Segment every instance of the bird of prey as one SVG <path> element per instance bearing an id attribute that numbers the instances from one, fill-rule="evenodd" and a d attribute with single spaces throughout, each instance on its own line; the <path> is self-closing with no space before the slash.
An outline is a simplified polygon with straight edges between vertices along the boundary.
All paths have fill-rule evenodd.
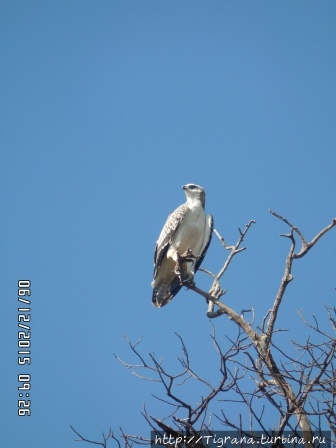
<path id="1" fill-rule="evenodd" d="M 213 229 L 213 219 L 211 215 L 206 215 L 204 210 L 205 202 L 205 192 L 203 188 L 194 184 L 187 184 L 182 187 L 188 200 L 169 215 L 158 239 L 155 250 L 154 259 L 154 278 L 151 285 L 154 289 L 152 297 L 152 302 L 155 307 L 161 307 L 167 304 L 178 292 L 184 284 L 193 281 L 194 275 L 201 264 L 211 241 Z"/>

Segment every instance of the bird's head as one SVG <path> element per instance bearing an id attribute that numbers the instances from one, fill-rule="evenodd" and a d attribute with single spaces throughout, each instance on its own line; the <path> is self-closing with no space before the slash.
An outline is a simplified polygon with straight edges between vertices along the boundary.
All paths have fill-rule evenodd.
<path id="1" fill-rule="evenodd" d="M 191 207 L 196 204 L 200 202 L 204 208 L 205 202 L 205 193 L 204 189 L 200 186 L 195 184 L 187 184 L 183 186 L 182 187 L 186 194 L 188 205 Z"/>

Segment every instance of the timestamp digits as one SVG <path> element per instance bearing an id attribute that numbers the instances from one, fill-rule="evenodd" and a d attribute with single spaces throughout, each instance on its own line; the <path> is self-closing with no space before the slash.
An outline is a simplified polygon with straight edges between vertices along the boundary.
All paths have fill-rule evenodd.
<path id="1" fill-rule="evenodd" d="M 19 301 L 18 310 L 18 366 L 24 366 L 28 369 L 31 363 L 31 298 L 30 300 L 31 292 L 30 287 L 32 283 L 28 280 L 18 280 L 18 303 Z M 18 385 L 18 416 L 31 416 L 31 400 L 27 399 L 30 397 L 31 381 L 31 375 L 28 373 L 20 373 L 18 376 L 19 387 Z"/>

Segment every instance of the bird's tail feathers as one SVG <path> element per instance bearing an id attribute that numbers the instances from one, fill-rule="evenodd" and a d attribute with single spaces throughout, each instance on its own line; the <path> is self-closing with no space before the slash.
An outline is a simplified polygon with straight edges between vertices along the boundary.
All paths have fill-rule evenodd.
<path id="1" fill-rule="evenodd" d="M 178 292 L 181 288 L 181 286 L 178 279 L 175 279 L 170 285 L 166 285 L 162 284 L 155 287 L 153 292 L 152 299 L 152 303 L 155 307 L 159 308 L 165 306 Z"/>

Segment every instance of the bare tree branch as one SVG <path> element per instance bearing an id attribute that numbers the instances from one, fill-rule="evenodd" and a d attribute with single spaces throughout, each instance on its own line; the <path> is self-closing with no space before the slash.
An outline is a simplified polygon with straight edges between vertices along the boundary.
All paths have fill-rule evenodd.
<path id="1" fill-rule="evenodd" d="M 115 437 L 110 427 L 109 432 L 107 436 L 104 435 L 104 433 L 102 433 L 103 437 L 103 442 L 99 442 L 90 440 L 82 436 L 79 432 L 74 429 L 72 425 L 70 425 L 70 428 L 76 433 L 79 438 L 79 440 L 76 440 L 80 442 L 80 441 L 102 446 L 105 448 L 107 447 L 107 443 L 108 439 L 112 438 L 113 439 L 117 442 L 118 446 L 118 448 L 121 448 L 119 440 Z"/>
<path id="2" fill-rule="evenodd" d="M 276 320 L 289 283 L 293 280 L 292 269 L 294 260 L 301 258 L 330 230 L 336 226 L 336 218 L 308 243 L 300 229 L 278 213 L 270 210 L 271 214 L 285 223 L 290 229 L 290 233 L 281 235 L 289 240 L 290 245 L 279 287 L 275 295 L 272 306 L 254 330 L 256 316 L 253 307 L 239 312 L 227 306 L 221 299 L 227 293 L 219 283 L 234 257 L 246 248 L 241 246 L 248 231 L 255 221 L 251 220 L 240 233 L 236 245 L 229 245 L 219 233 L 214 231 L 222 245 L 229 253 L 217 275 L 207 270 L 201 269 L 214 279 L 208 292 L 202 290 L 193 281 L 183 280 L 183 254 L 177 262 L 177 270 L 181 272 L 181 283 L 204 298 L 209 303 L 207 316 L 211 319 L 225 315 L 237 325 L 237 334 L 234 339 L 226 335 L 225 342 L 217 339 L 215 328 L 211 322 L 211 341 L 218 358 L 217 370 L 219 377 L 214 382 L 211 370 L 208 377 L 203 377 L 194 366 L 182 337 L 176 333 L 182 352 L 177 358 L 180 366 L 178 372 L 172 373 L 162 358 L 157 358 L 153 352 L 146 357 L 142 355 L 140 349 L 141 338 L 133 344 L 123 335 L 124 339 L 137 363 L 126 362 L 114 355 L 122 365 L 140 379 L 160 383 L 165 396 L 151 395 L 162 404 L 163 417 L 148 415 L 145 405 L 142 414 L 150 429 L 158 436 L 162 431 L 177 437 L 182 433 L 197 435 L 204 431 L 211 435 L 213 420 L 244 435 L 252 436 L 257 428 L 269 436 L 280 436 L 287 430 L 304 435 L 304 448 L 312 448 L 313 433 L 321 434 L 323 426 L 327 425 L 336 437 L 336 357 L 336 307 L 326 307 L 332 334 L 322 326 L 316 316 L 312 316 L 312 323 L 305 319 L 300 309 L 297 313 L 312 334 L 307 337 L 304 343 L 292 340 L 293 354 L 274 344 L 273 335 L 283 329 L 275 329 Z M 149 444 L 153 441 L 146 437 L 128 434 L 120 429 L 125 448 L 131 448 L 133 444 Z M 71 426 L 80 441 L 107 447 L 107 441 L 112 439 L 121 447 L 119 440 L 110 429 L 102 442 L 93 441 L 84 437 Z M 189 400 L 181 393 L 187 383 L 196 384 L 195 400 Z M 277 424 L 270 428 L 266 417 L 271 411 L 277 415 Z M 232 405 L 240 405 L 242 410 L 233 418 Z M 169 443 L 167 448 L 182 448 L 183 444 L 175 445 Z M 251 321 L 245 320 L 245 314 L 252 312 Z M 301 244 L 299 252 L 295 252 L 298 239 Z M 197 443 L 189 448 L 201 448 L 203 444 Z M 218 410 L 219 403 L 229 404 Z"/>

